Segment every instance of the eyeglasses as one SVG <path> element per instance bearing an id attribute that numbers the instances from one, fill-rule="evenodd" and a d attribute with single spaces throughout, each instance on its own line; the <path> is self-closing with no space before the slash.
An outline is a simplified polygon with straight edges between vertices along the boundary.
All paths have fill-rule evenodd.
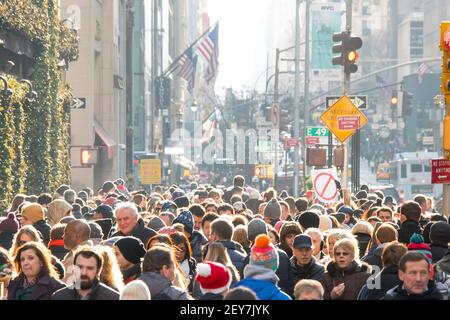
<path id="1" fill-rule="evenodd" d="M 18 240 L 20 241 L 18 242 L 20 246 L 21 246 L 27 243 L 27 241 L 22 240 Z"/>
<path id="2" fill-rule="evenodd" d="M 337 252 L 336 251 L 335 256 L 348 256 L 351 254 L 347 252 Z"/>

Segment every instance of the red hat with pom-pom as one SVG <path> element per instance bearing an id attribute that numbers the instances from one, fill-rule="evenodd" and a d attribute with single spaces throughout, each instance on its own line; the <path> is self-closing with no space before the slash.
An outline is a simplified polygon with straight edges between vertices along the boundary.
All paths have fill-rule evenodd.
<path id="1" fill-rule="evenodd" d="M 255 243 L 251 250 L 250 260 L 250 264 L 267 268 L 276 271 L 279 265 L 279 260 L 278 253 L 275 247 L 271 243 L 270 238 L 264 234 L 258 235 L 255 240 Z"/>
<path id="2" fill-rule="evenodd" d="M 197 266 L 197 274 L 196 279 L 200 285 L 200 289 L 204 294 L 209 292 L 216 294 L 220 294 L 228 290 L 231 284 L 232 278 L 228 269 L 222 263 L 209 262 L 199 263 Z"/>

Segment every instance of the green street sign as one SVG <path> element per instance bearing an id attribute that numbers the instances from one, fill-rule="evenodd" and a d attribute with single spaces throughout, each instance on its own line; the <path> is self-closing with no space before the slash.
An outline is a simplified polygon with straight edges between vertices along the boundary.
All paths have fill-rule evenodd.
<path id="1" fill-rule="evenodd" d="M 305 130 L 305 136 L 310 137 L 327 137 L 329 136 L 329 132 L 328 128 L 324 127 L 306 127 Z"/>

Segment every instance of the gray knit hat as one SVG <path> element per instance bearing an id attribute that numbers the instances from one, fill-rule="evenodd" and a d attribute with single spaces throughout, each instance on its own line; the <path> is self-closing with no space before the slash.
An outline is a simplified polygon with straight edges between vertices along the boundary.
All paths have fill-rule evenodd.
<path id="1" fill-rule="evenodd" d="M 165 227 L 166 227 L 166 225 L 164 221 L 159 217 L 157 216 L 151 217 L 148 223 L 147 227 L 152 229 L 156 231 L 157 232 L 161 229 Z"/>
<path id="2" fill-rule="evenodd" d="M 264 211 L 264 216 L 271 220 L 276 220 L 280 219 L 281 213 L 281 207 L 279 203 L 276 198 L 272 198 L 268 204 L 267 205 Z"/>
<path id="3" fill-rule="evenodd" d="M 253 218 L 249 223 L 247 227 L 248 231 L 248 239 L 252 242 L 254 242 L 256 237 L 261 234 L 266 234 L 268 233 L 266 224 L 263 220 L 258 218 Z"/>

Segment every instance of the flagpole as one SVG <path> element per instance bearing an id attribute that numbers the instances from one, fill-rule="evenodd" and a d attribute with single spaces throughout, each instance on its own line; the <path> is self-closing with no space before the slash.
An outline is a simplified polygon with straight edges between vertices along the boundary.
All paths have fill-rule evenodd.
<path id="1" fill-rule="evenodd" d="M 215 24 L 211 26 L 199 37 L 186 49 L 184 50 L 182 54 L 178 56 L 170 66 L 162 73 L 162 77 L 165 77 L 174 72 L 176 68 L 178 65 L 178 63 L 188 50 L 192 49 L 199 41 L 213 29 L 217 26 L 220 20 L 215 23 Z"/>

